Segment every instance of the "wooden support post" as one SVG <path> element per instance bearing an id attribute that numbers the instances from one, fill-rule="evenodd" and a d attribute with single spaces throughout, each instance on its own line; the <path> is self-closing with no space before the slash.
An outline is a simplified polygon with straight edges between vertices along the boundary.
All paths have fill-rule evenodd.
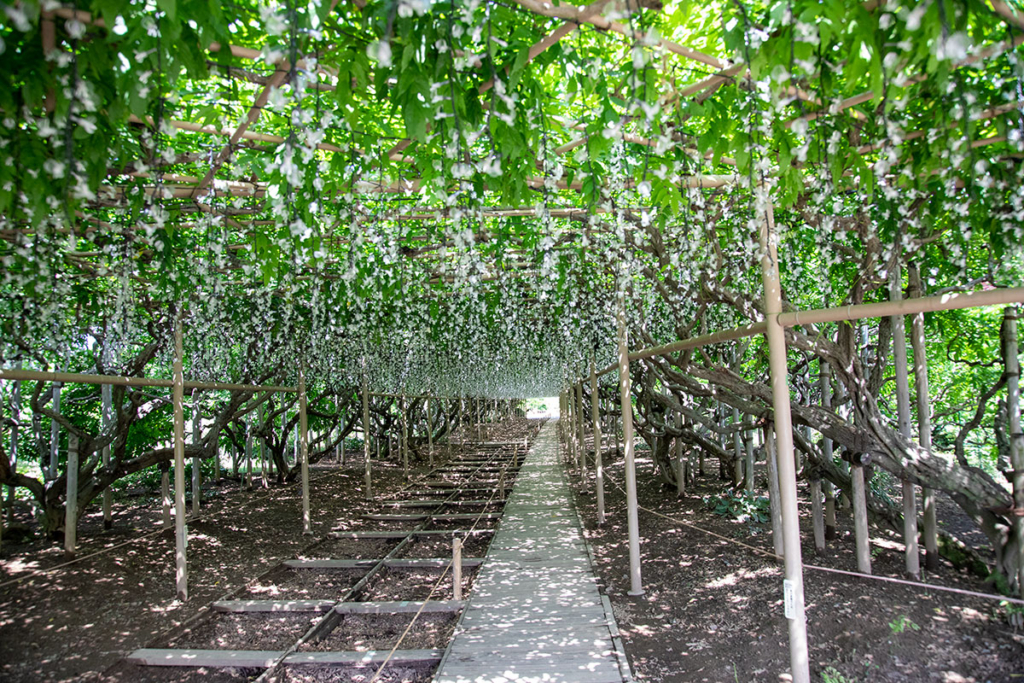
<path id="1" fill-rule="evenodd" d="M 744 434 L 745 468 L 746 473 L 745 490 L 750 493 L 753 493 L 755 486 L 755 465 L 754 430 L 746 430 Z"/>
<path id="2" fill-rule="evenodd" d="M 187 530 L 185 522 L 184 414 L 183 409 L 184 393 L 182 328 L 181 311 L 175 317 L 175 349 L 173 365 L 173 381 L 172 392 L 173 414 L 175 527 L 176 589 L 178 600 L 186 601 L 188 597 L 187 550 Z"/>
<path id="3" fill-rule="evenodd" d="M 825 480 L 823 484 L 825 499 L 825 540 L 832 540 L 837 538 L 835 489 L 830 481 Z M 830 366 L 823 360 L 819 360 L 819 381 L 822 407 L 831 410 L 832 402 L 832 389 L 830 377 Z M 831 463 L 833 459 L 833 442 L 831 438 L 823 435 L 822 442 L 822 456 L 825 461 Z"/>
<path id="4" fill-rule="evenodd" d="M 58 473 L 59 424 L 56 420 L 51 420 L 51 432 L 49 462 L 48 467 L 47 478 L 53 480 L 57 478 Z M 62 384 L 54 381 L 52 391 L 52 410 L 56 413 L 60 413 L 61 394 Z"/>
<path id="5" fill-rule="evenodd" d="M 370 429 L 369 400 L 368 381 L 366 373 L 366 360 L 364 356 L 363 363 L 362 392 L 362 407 L 363 437 L 365 472 L 364 475 L 365 497 L 368 500 L 372 500 L 373 496 L 372 491 L 372 480 L 370 450 Z"/>
<path id="6" fill-rule="evenodd" d="M 246 475 L 245 476 L 245 488 L 251 491 L 252 487 L 253 436 L 253 426 L 251 422 L 251 418 L 247 418 L 245 423 L 246 427 L 245 460 Z"/>
<path id="7" fill-rule="evenodd" d="M 308 425 L 307 408 L 307 400 L 305 380 L 305 365 L 303 360 L 299 368 L 298 383 L 300 471 L 302 492 L 302 513 L 303 535 L 312 535 L 310 504 L 309 479 Z"/>
<path id="8" fill-rule="evenodd" d="M 923 313 L 917 313 L 911 316 L 911 342 L 914 358 L 915 387 L 918 425 L 918 440 L 921 448 L 930 453 L 932 445 L 931 408 L 929 392 L 928 372 Z M 930 570 L 936 570 L 939 565 L 936 507 L 934 490 L 922 486 L 922 526 L 925 549 L 925 567 Z M 916 266 L 909 266 L 908 271 L 908 298 L 918 298 L 924 294 L 919 271 Z"/>
<path id="9" fill-rule="evenodd" d="M 428 396 L 425 403 L 426 413 L 426 420 L 428 440 L 428 464 L 431 469 L 434 467 L 433 439 L 433 421 L 431 400 L 429 396 Z"/>
<path id="10" fill-rule="evenodd" d="M 902 436 L 909 440 L 913 438 L 911 422 L 907 344 L 903 314 L 891 317 L 893 337 L 893 355 L 897 404 L 898 429 Z M 904 522 L 905 570 L 908 577 L 914 580 L 920 580 L 920 553 L 918 543 L 918 529 L 916 495 L 916 488 L 911 480 L 904 478 L 902 482 L 902 501 Z M 896 302 L 902 300 L 902 271 L 898 262 L 889 272 L 890 300 Z"/>
<path id="11" fill-rule="evenodd" d="M 262 488 L 269 488 L 269 477 L 268 459 L 266 451 L 266 444 L 265 439 L 261 439 L 259 444 L 260 478 Z M 259 406 L 258 415 L 258 423 L 262 426 L 266 425 L 265 403 Z M 284 429 L 284 424 L 281 428 Z"/>
<path id="12" fill-rule="evenodd" d="M 21 413 L 21 382 L 14 379 L 12 391 L 12 420 L 10 446 L 10 461 L 12 472 L 18 472 L 18 460 L 20 456 L 20 446 L 19 442 Z M 7 489 L 7 509 L 6 513 L 8 524 L 13 524 L 15 511 L 15 486 L 9 485 Z M 15 368 L 21 369 L 21 361 L 17 361 Z"/>
<path id="13" fill-rule="evenodd" d="M 635 470 L 631 384 L 629 369 L 628 335 L 626 326 L 624 292 L 621 288 L 618 293 L 617 312 L 618 361 L 621 411 L 622 411 L 627 509 L 628 542 L 630 565 L 630 596 L 640 596 L 644 594 L 641 577 L 639 528 Z M 625 288 L 625 282 L 621 282 L 620 287 Z"/>
<path id="14" fill-rule="evenodd" d="M 77 539 L 79 463 L 78 440 L 77 435 L 69 434 L 69 439 L 67 458 L 66 490 L 65 507 L 65 559 L 73 559 L 76 553 Z"/>
<path id="15" fill-rule="evenodd" d="M 452 564 L 453 582 L 453 600 L 462 600 L 462 540 L 456 533 L 453 537 L 453 560 Z"/>
<path id="16" fill-rule="evenodd" d="M 193 456 L 192 461 L 192 475 L 191 479 L 192 499 L 192 515 L 196 516 L 200 514 L 201 502 L 201 485 L 202 481 L 201 472 L 201 458 L 198 454 Z M 193 390 L 193 414 L 191 439 L 193 447 L 198 446 L 201 442 L 201 420 L 198 402 L 198 398 L 199 394 L 198 390 Z"/>
<path id="17" fill-rule="evenodd" d="M 818 555 L 823 555 L 825 552 L 825 529 L 822 499 L 822 488 L 820 475 L 814 473 L 809 482 L 809 486 L 812 508 L 812 522 L 815 550 Z"/>
<path id="18" fill-rule="evenodd" d="M 447 454 L 450 459 L 452 453 L 451 432 L 452 422 L 454 421 L 446 416 L 446 429 L 445 438 L 447 450 Z"/>
<path id="19" fill-rule="evenodd" d="M 734 470 L 733 474 L 734 488 L 738 490 L 743 483 L 744 477 L 744 471 L 743 442 L 741 433 L 738 429 L 733 435 L 734 457 Z M 738 425 L 741 421 L 740 411 L 734 407 L 732 411 L 733 425 Z M 746 475 L 751 476 L 752 471 Z"/>
<path id="20" fill-rule="evenodd" d="M 341 423 L 338 428 L 340 432 L 338 446 L 338 461 L 340 466 L 344 466 L 346 458 L 345 445 L 345 428 L 347 421 L 346 411 L 343 411 L 341 417 Z"/>
<path id="21" fill-rule="evenodd" d="M 686 495 L 686 465 L 682 437 L 680 436 L 675 439 L 674 445 L 677 486 L 677 498 L 684 498 Z M 683 413 L 680 411 L 675 412 L 675 425 L 677 429 L 681 431 L 684 423 Z"/>
<path id="22" fill-rule="evenodd" d="M 409 465 L 408 432 L 408 408 L 404 392 L 400 399 L 401 423 L 401 441 L 400 448 L 402 456 L 403 466 L 403 478 L 408 483 L 410 474 Z"/>
<path id="23" fill-rule="evenodd" d="M 778 474 L 778 457 L 772 424 L 768 424 L 765 428 L 765 439 L 766 462 L 773 544 L 775 554 L 780 557 L 784 557 L 784 537 L 782 515 L 780 503 L 780 492 Z"/>
<path id="24" fill-rule="evenodd" d="M 787 357 L 784 330 L 777 317 L 782 311 L 782 298 L 773 210 L 768 188 L 762 185 L 758 190 L 766 194 L 762 198 L 767 204 L 760 234 L 762 257 L 762 276 L 764 288 L 764 309 L 769 356 L 778 461 L 779 483 L 785 541 L 785 573 L 784 588 L 787 620 L 789 625 L 791 672 L 793 683 L 806 683 L 810 681 L 799 525 L 789 386 L 787 375 Z"/>
<path id="25" fill-rule="evenodd" d="M 1009 306 L 1004 309 L 1003 328 L 1001 332 L 1002 350 L 1004 368 L 1007 378 L 1007 404 L 1010 457 L 1012 472 L 1008 473 L 1012 484 L 1013 506 L 1016 515 L 1013 520 L 1013 533 L 1016 539 L 1017 563 L 1017 590 L 1020 595 L 1024 597 L 1024 515 L 1024 455 L 1024 433 L 1022 433 L 1020 390 L 1020 364 L 1018 354 L 1018 309 L 1014 306 Z"/>
<path id="26" fill-rule="evenodd" d="M 852 501 L 855 531 L 856 552 L 858 571 L 869 576 L 872 572 L 871 563 L 869 530 L 867 514 L 865 473 L 863 465 L 851 463 L 850 471 L 852 482 Z"/>
<path id="27" fill-rule="evenodd" d="M 593 424 L 593 433 L 596 499 L 597 513 L 597 524 L 602 525 L 605 520 L 604 497 L 604 483 L 603 464 L 600 402 L 598 381 L 596 373 L 596 359 L 592 357 L 591 362 L 591 375 L 590 379 L 591 393 L 591 404 Z"/>
<path id="28" fill-rule="evenodd" d="M 576 383 L 575 398 L 576 396 L 576 411 L 577 423 L 576 428 L 579 446 L 578 455 L 578 465 L 582 484 L 585 488 L 586 482 L 586 472 L 587 466 L 586 462 L 585 431 L 585 419 L 583 407 L 583 383 L 582 379 Z"/>
<path id="29" fill-rule="evenodd" d="M 221 459 L 221 451 L 219 433 L 218 431 L 218 438 L 214 439 L 211 444 L 213 459 L 213 463 L 214 471 L 213 475 L 214 481 L 219 482 L 222 476 L 220 457 Z"/>
<path id="30" fill-rule="evenodd" d="M 171 512 L 172 502 L 172 498 L 170 490 L 170 464 L 165 462 L 161 467 L 161 485 L 162 513 L 163 529 L 171 529 L 173 522 Z"/>
<path id="31" fill-rule="evenodd" d="M 101 385 L 101 410 L 102 428 L 104 435 L 110 429 L 113 421 L 112 412 L 112 385 Z M 108 485 L 102 493 L 102 512 L 104 529 L 112 529 L 112 491 Z M 110 464 L 110 444 L 103 447 L 101 458 L 103 467 L 108 468 Z M 12 432 L 12 443 L 16 436 L 16 432 Z"/>

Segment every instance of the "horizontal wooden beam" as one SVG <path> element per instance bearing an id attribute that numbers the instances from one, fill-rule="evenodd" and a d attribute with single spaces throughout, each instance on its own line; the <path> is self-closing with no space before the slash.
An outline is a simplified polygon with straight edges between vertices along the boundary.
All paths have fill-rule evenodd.
<path id="1" fill-rule="evenodd" d="M 335 666 L 366 667 L 387 662 L 393 665 L 429 663 L 440 662 L 445 650 L 437 649 L 418 649 L 416 650 L 373 651 L 359 652 L 295 652 L 286 656 L 283 661 L 284 665 L 293 666 L 309 665 L 314 666 Z"/>
<path id="2" fill-rule="evenodd" d="M 778 322 L 785 327 L 789 327 L 874 318 L 990 306 L 1001 306 L 1024 303 L 1024 287 L 996 288 L 972 292 L 954 293 L 895 301 L 843 306 L 825 309 L 786 312 L 777 314 Z M 670 354 L 711 344 L 740 339 L 764 333 L 767 324 L 762 322 L 644 349 L 629 354 L 629 359 L 634 360 Z M 614 363 L 600 370 L 597 375 L 607 374 L 617 369 L 618 365 Z"/>
<path id="3" fill-rule="evenodd" d="M 0 380 L 59 382 L 63 383 L 147 387 L 173 387 L 173 380 L 166 379 L 124 376 L 87 374 L 0 368 Z M 277 392 L 297 393 L 297 387 L 255 385 L 185 381 L 183 386 L 188 389 L 219 391 Z"/>

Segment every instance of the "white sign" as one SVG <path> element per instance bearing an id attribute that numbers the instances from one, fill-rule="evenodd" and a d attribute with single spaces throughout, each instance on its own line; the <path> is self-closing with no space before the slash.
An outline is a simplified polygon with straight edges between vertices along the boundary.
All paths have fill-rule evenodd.
<path id="1" fill-rule="evenodd" d="M 784 607 L 785 617 L 792 620 L 796 618 L 795 591 L 795 584 L 790 580 L 784 579 L 783 583 L 784 593 Z"/>

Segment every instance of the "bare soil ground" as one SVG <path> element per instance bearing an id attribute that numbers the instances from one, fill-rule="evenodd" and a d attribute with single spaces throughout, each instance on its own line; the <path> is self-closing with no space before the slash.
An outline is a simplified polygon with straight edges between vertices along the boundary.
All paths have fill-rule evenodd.
<path id="1" fill-rule="evenodd" d="M 593 548 L 600 580 L 610 598 L 636 678 L 665 683 L 685 682 L 762 683 L 784 680 L 789 667 L 787 622 L 783 614 L 782 571 L 775 561 L 736 544 L 740 542 L 771 551 L 770 524 L 743 523 L 714 514 L 700 499 L 724 490 L 729 484 L 719 480 L 717 462 L 708 460 L 706 472 L 683 500 L 653 477 L 651 460 L 637 455 L 639 505 L 694 526 L 685 526 L 640 510 L 640 525 L 643 584 L 646 592 L 642 597 L 628 597 L 629 577 L 626 518 L 622 460 L 608 453 L 605 460 L 609 481 L 605 491 L 608 516 L 605 526 L 595 526 L 596 506 L 592 483 L 576 496 L 586 535 Z M 1024 681 L 1024 633 L 1008 625 L 1007 610 L 992 600 L 806 569 L 804 573 L 812 680 L 839 683 L 884 681 L 898 683 L 1009 683 Z M 804 563 L 856 572 L 852 526 L 848 511 L 839 512 L 839 538 L 828 543 L 826 556 L 815 556 L 806 491 L 801 491 Z M 872 549 L 874 575 L 902 578 L 905 557 L 898 537 L 873 528 Z M 930 583 L 976 591 L 990 591 L 989 586 L 942 561 L 942 567 L 924 578 Z M 948 527 L 971 532 L 972 522 L 950 504 L 940 506 L 940 519 Z M 968 539 L 976 543 L 985 538 L 975 530 Z M 693 527 L 714 532 L 725 539 L 710 536 Z"/>
<path id="2" fill-rule="evenodd" d="M 208 603 L 236 590 L 245 598 L 272 599 L 282 588 L 299 587 L 304 596 L 288 591 L 289 597 L 330 598 L 349 589 L 364 572 L 334 571 L 328 575 L 292 569 L 290 578 L 266 577 L 246 591 L 244 586 L 284 559 L 318 555 L 315 546 L 307 554 L 302 551 L 336 527 L 359 524 L 358 516 L 379 508 L 365 501 L 362 489 L 363 461 L 351 459 L 344 468 L 326 464 L 314 467 L 311 490 L 314 537 L 301 535 L 301 494 L 297 485 L 241 492 L 236 484 L 225 484 L 223 492 L 204 503 L 203 519 L 189 522 L 189 601 L 182 603 L 175 599 L 173 530 L 163 531 L 92 557 L 87 556 L 160 527 L 160 502 L 148 499 L 115 508 L 114 529 L 104 532 L 98 510 L 87 516 L 80 530 L 80 561 L 49 573 L 31 574 L 32 570 L 60 565 L 64 560 L 61 548 L 38 541 L 19 546 L 5 544 L 0 555 L 0 681 L 60 681 L 91 680 L 132 650 L 149 645 L 158 635 L 200 613 Z M 248 672 L 188 673 L 182 670 L 146 671 L 139 670 L 123 680 L 190 680 L 245 680 Z M 403 485 L 401 466 L 374 461 L 374 487 L 376 496 L 395 494 Z M 414 467 L 414 475 L 428 471 L 424 462 Z M 363 553 L 376 554 L 379 548 L 367 546 Z M 394 524 L 369 527 L 396 529 Z"/>
<path id="3" fill-rule="evenodd" d="M 276 565 L 290 558 L 377 559 L 394 549 L 398 540 L 326 538 L 331 530 L 411 530 L 419 523 L 365 520 L 361 515 L 381 512 L 380 500 L 401 498 L 404 484 L 401 465 L 374 461 L 374 501 L 366 502 L 361 458 L 341 466 L 325 463 L 314 467 L 312 484 L 313 536 L 301 535 L 301 495 L 297 485 L 281 486 L 244 491 L 230 479 L 207 485 L 202 517 L 189 520 L 189 600 L 183 603 L 174 598 L 174 530 L 162 530 L 160 502 L 151 492 L 114 507 L 114 529 L 104 531 L 98 507 L 85 516 L 80 527 L 78 561 L 66 566 L 61 547 L 36 540 L 14 546 L 6 541 L 0 553 L 0 681 L 77 681 L 95 683 L 199 681 L 206 683 L 252 681 L 263 670 L 135 666 L 122 658 L 139 647 L 194 647 L 202 649 L 287 649 L 307 630 L 315 614 L 223 614 L 210 612 L 210 602 L 219 599 L 341 599 L 366 573 L 366 569 L 344 570 L 286 569 Z M 426 599 L 441 570 L 393 570 L 384 570 L 362 593 L 363 600 Z M 397 641 L 412 615 L 361 617 L 365 627 L 357 633 L 337 633 L 336 640 L 359 636 L 365 644 L 384 647 Z M 427 614 L 420 617 L 401 648 L 444 647 L 454 627 L 455 616 Z M 367 681 L 376 668 L 288 667 L 280 675 L 282 681 Z M 435 665 L 391 666 L 382 673 L 381 683 L 429 681 Z M 473 520 L 437 522 L 434 529 L 465 529 Z M 450 574 L 433 598 L 452 598 Z M 413 479 L 430 471 L 425 459 L 413 462 Z M 418 549 L 434 554 L 449 543 L 428 543 Z M 520 439 L 525 435 L 523 422 L 507 428 Z M 464 571 L 464 590 L 470 589 L 475 570 Z M 27 510 L 20 510 L 22 526 L 32 526 Z M 495 521 L 480 520 L 478 527 L 493 528 Z M 483 554 L 487 545 L 473 545 Z"/>

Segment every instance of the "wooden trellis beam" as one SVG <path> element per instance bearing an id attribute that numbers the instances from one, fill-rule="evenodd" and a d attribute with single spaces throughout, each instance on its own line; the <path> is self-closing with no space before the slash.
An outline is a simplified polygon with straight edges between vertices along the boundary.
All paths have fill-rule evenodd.
<path id="1" fill-rule="evenodd" d="M 554 18 L 558 18 L 578 24 L 586 23 L 594 26 L 599 29 L 618 33 L 632 39 L 643 40 L 647 38 L 647 34 L 601 16 L 584 13 L 589 8 L 581 8 L 565 3 L 557 5 L 538 2 L 534 0 L 513 0 L 518 4 L 533 13 Z M 679 44 L 667 39 L 659 38 L 657 45 L 668 51 L 718 69 L 722 68 L 726 65 L 720 60 L 697 50 Z"/>

